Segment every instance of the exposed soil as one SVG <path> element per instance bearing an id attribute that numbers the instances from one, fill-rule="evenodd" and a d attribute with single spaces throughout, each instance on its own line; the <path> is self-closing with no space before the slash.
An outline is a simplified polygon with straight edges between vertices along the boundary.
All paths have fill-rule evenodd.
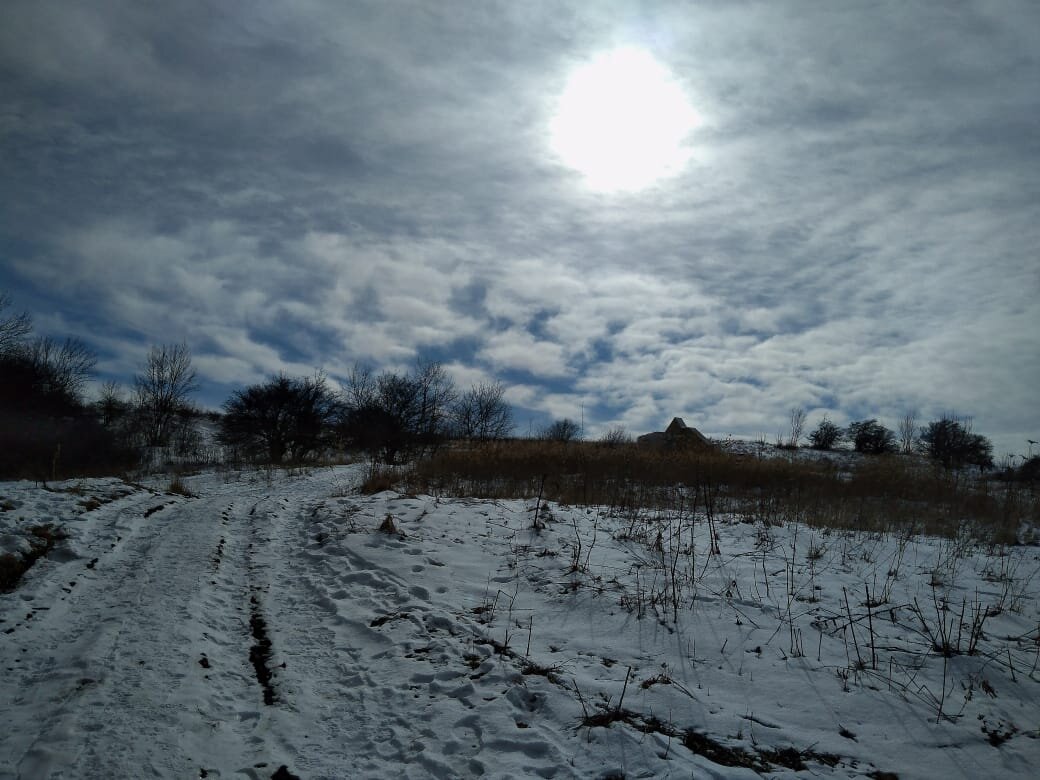
<path id="1" fill-rule="evenodd" d="M 8 554 L 0 556 L 0 592 L 9 592 L 13 590 L 24 575 L 39 559 L 44 557 L 51 552 L 57 542 L 67 538 L 67 534 L 62 530 L 49 524 L 34 527 L 30 529 L 31 536 L 29 540 L 31 548 L 29 552 L 19 556 Z"/>
<path id="2" fill-rule="evenodd" d="M 275 692 L 271 684 L 272 674 L 269 664 L 272 653 L 272 644 L 267 632 L 266 623 L 260 612 L 259 602 L 255 596 L 250 596 L 250 603 L 251 607 L 250 628 L 255 643 L 250 649 L 249 656 L 257 678 L 263 690 L 263 697 L 265 705 L 273 705 L 276 700 Z"/>
<path id="3" fill-rule="evenodd" d="M 757 772 L 768 772 L 780 767 L 798 771 L 807 769 L 806 761 L 812 761 L 831 767 L 838 765 L 842 757 L 833 754 L 821 753 L 809 749 L 799 750 L 793 747 L 747 750 L 741 747 L 727 745 L 721 741 L 693 729 L 682 730 L 654 716 L 646 716 L 624 709 L 608 709 L 587 715 L 582 721 L 582 726 L 595 727 L 608 727 L 615 722 L 622 722 L 644 733 L 656 733 L 679 738 L 684 747 L 694 753 L 722 766 L 747 768 Z"/>

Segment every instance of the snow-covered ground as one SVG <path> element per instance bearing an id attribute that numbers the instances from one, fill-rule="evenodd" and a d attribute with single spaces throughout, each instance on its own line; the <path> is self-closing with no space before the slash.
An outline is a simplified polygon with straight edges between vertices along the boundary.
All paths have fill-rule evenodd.
<path id="1" fill-rule="evenodd" d="M 967 541 L 752 525 L 691 513 L 619 515 L 587 508 L 543 506 L 535 529 L 535 502 L 450 499 L 393 494 L 358 495 L 359 466 L 304 473 L 204 474 L 184 480 L 194 497 L 167 493 L 168 480 L 133 486 L 114 479 L 51 484 L 0 483 L 0 551 L 25 552 L 30 527 L 51 523 L 68 533 L 0 603 L 0 778 L 200 777 L 405 778 L 436 777 L 761 777 L 1033 778 L 1040 763 L 1040 550 L 1034 546 L 987 549 Z"/>

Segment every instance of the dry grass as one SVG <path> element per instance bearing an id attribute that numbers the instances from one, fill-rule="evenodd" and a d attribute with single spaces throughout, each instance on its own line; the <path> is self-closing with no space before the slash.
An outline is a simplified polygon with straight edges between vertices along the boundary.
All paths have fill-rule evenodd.
<path id="1" fill-rule="evenodd" d="M 1040 522 L 1036 493 L 1021 485 L 996 482 L 938 468 L 922 460 L 900 456 L 864 456 L 845 464 L 834 460 L 734 455 L 719 451 L 648 451 L 635 445 L 607 447 L 590 443 L 567 443 L 520 440 L 449 449 L 419 463 L 397 479 L 406 491 L 438 495 L 495 498 L 541 498 L 565 504 L 607 506 L 619 511 L 672 507 L 696 494 L 699 505 L 714 512 L 730 512 L 743 519 L 776 525 L 795 520 L 822 527 L 873 530 L 902 530 L 910 527 L 925 533 L 954 537 L 968 523 L 995 541 L 1014 542 L 1022 522 Z M 685 487 L 682 500 L 676 486 Z"/>
<path id="2" fill-rule="evenodd" d="M 390 535 L 395 535 L 399 534 L 399 530 L 391 513 L 387 513 L 384 519 L 378 529 L 379 532 Z"/>
<path id="3" fill-rule="evenodd" d="M 363 494 L 369 495 L 393 489 L 397 479 L 396 475 L 392 470 L 377 467 L 373 467 L 359 487 L 359 492 Z"/>
<path id="4" fill-rule="evenodd" d="M 169 493 L 191 498 L 197 497 L 197 495 L 191 491 L 183 481 L 179 475 L 175 475 L 168 486 L 167 491 Z"/>

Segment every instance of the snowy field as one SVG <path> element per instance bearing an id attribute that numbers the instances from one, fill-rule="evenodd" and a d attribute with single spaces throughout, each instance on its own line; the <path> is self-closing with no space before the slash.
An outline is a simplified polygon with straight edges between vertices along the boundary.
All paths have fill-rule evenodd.
<path id="1" fill-rule="evenodd" d="M 23 554 L 40 538 L 29 529 L 49 524 L 65 533 L 0 603 L 0 778 L 522 778 L 750 778 L 765 777 L 1034 778 L 1040 765 L 1040 547 L 985 547 L 968 541 L 753 525 L 694 512 L 628 515 L 517 500 L 499 501 L 356 493 L 362 468 L 349 466 L 303 473 L 204 474 L 183 480 L 191 496 L 167 493 L 169 479 L 134 486 L 112 478 L 50 484 L 0 483 L 0 553 Z"/>

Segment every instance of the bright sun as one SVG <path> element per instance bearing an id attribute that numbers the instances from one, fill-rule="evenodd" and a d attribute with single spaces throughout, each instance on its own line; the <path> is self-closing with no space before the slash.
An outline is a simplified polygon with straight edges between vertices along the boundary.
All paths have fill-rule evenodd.
<path id="1" fill-rule="evenodd" d="M 564 163 L 582 173 L 591 188 L 603 191 L 634 191 L 642 189 L 659 179 L 677 173 L 684 166 L 691 154 L 684 146 L 687 135 L 699 122 L 681 89 L 666 68 L 645 51 L 635 48 L 621 48 L 596 58 L 573 73 L 560 99 L 558 109 L 551 125 L 551 146 Z"/>

